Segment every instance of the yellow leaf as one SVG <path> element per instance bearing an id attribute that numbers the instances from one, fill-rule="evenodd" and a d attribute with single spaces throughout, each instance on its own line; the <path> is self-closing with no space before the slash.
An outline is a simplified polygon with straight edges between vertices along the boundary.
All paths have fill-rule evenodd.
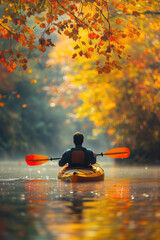
<path id="1" fill-rule="evenodd" d="M 37 80 L 31 80 L 30 83 L 32 84 L 33 83 L 37 83 Z"/>

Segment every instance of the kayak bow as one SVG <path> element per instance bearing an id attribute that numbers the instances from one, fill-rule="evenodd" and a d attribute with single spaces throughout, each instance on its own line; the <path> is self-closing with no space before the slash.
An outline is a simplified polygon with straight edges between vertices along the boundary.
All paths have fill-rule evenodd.
<path id="1" fill-rule="evenodd" d="M 104 171 L 98 163 L 95 164 L 91 166 L 93 167 L 83 168 L 82 167 L 76 168 L 68 168 L 68 166 L 66 165 L 60 169 L 60 170 L 58 173 L 58 179 L 62 180 L 62 181 L 75 183 L 78 182 L 88 182 L 103 181 L 104 179 Z"/>

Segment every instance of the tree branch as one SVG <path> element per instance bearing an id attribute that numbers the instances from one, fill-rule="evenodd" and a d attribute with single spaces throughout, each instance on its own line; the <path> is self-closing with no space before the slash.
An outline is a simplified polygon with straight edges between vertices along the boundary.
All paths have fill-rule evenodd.
<path id="1" fill-rule="evenodd" d="M 86 25 L 84 26 L 91 28 L 88 26 L 89 25 L 85 23 L 77 17 L 70 11 L 61 5 L 59 1 L 57 0 L 58 5 L 64 10 L 73 16 L 78 23 L 79 21 L 82 25 Z"/>
<path id="2" fill-rule="evenodd" d="M 4 26 L 0 23 L 0 26 L 4 28 L 6 30 L 11 34 L 14 35 L 14 33 L 10 30 Z"/>
<path id="3" fill-rule="evenodd" d="M 160 12 L 158 12 L 146 11 L 147 12 L 139 13 L 140 14 L 152 14 L 150 15 L 154 14 L 152 15 L 156 14 L 154 15 L 160 15 Z"/>
<path id="4" fill-rule="evenodd" d="M 105 16 L 102 10 L 103 9 L 101 9 L 96 5 L 94 3 L 95 6 L 103 17 L 106 21 L 107 21 L 109 30 L 111 29 L 110 21 L 109 20 L 109 10 L 107 5 L 108 17 Z"/>

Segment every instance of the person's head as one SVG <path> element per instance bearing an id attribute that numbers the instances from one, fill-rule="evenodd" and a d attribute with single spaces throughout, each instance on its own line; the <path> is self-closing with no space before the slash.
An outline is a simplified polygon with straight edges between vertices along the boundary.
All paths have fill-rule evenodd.
<path id="1" fill-rule="evenodd" d="M 76 146 L 81 146 L 83 143 L 84 139 L 84 135 L 80 132 L 76 132 L 73 136 L 73 141 Z"/>

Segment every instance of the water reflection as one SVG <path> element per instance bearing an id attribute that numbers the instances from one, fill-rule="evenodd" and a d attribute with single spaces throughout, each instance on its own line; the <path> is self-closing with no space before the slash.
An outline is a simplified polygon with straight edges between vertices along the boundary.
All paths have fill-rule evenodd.
<path id="1" fill-rule="evenodd" d="M 85 239 L 94 240 L 113 239 L 118 240 L 122 239 L 126 240 L 141 239 L 156 240 L 160 239 L 160 230 L 159 226 L 160 220 L 160 179 L 148 178 L 143 179 L 133 178 L 125 178 L 114 176 L 117 170 L 112 172 L 112 177 L 106 178 L 104 182 L 94 183 L 85 183 L 77 184 L 65 183 L 51 179 L 26 179 L 0 180 L 0 240 L 7 240 L 11 239 L 16 240 L 22 239 L 43 240 L 60 240 L 64 239 L 69 240 L 76 240 Z"/>
<path id="2" fill-rule="evenodd" d="M 33 189 L 31 186 L 27 192 L 27 197 L 29 201 L 29 206 L 39 214 L 41 219 L 43 218 L 43 232 L 38 233 L 46 236 L 48 232 L 53 237 L 57 239 L 81 239 L 85 238 L 92 239 L 132 239 L 135 235 L 137 240 L 142 237 L 148 237 L 148 233 L 151 238 L 147 239 L 158 239 L 160 233 L 158 225 L 160 219 L 160 215 L 158 211 L 160 197 L 159 193 L 160 187 L 160 182 L 148 181 L 143 182 L 124 179 L 123 181 L 116 180 L 92 184 L 88 183 L 84 184 L 69 184 L 58 182 L 56 186 L 52 186 L 44 181 L 40 188 L 37 189 L 35 183 Z M 38 192 L 38 202 L 37 199 L 37 193 L 33 192 L 32 191 L 35 186 Z M 32 186 L 30 181 L 25 184 Z M 43 204 L 45 200 L 47 204 Z M 33 205 L 34 202 L 37 205 Z"/>
<path id="3" fill-rule="evenodd" d="M 28 211 L 25 197 L 24 188 L 24 181 L 20 183 L 19 181 L 15 181 L 4 182 L 0 182 L 0 240 L 17 239 L 15 240 L 22 239 L 27 240 L 33 238 L 38 235 L 35 226 L 36 219 L 35 217 L 28 214 Z"/>

